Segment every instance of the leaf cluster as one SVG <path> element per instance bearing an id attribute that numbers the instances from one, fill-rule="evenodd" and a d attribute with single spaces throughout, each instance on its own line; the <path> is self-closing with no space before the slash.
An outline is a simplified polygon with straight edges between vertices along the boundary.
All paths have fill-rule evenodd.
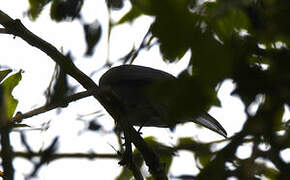
<path id="1" fill-rule="evenodd" d="M 236 86 L 232 94 L 240 97 L 246 107 L 247 120 L 241 132 L 234 136 L 232 142 L 219 152 L 214 159 L 207 164 L 197 178 L 204 179 L 223 179 L 234 176 L 240 179 L 254 179 L 263 176 L 273 179 L 287 179 L 288 175 L 289 164 L 278 154 L 289 147 L 289 128 L 283 129 L 280 135 L 284 122 L 282 118 L 285 106 L 289 106 L 290 83 L 290 53 L 289 49 L 290 41 L 290 25 L 289 21 L 290 13 L 290 1 L 282 0 L 260 1 L 231 1 L 223 0 L 202 3 L 194 0 L 162 0 L 158 1 L 150 0 L 144 1 L 132 1 L 132 9 L 120 19 L 119 24 L 133 21 L 141 15 L 146 15 L 154 17 L 151 29 L 152 36 L 158 39 L 158 45 L 163 58 L 168 62 L 175 62 L 181 59 L 187 51 L 191 53 L 190 61 L 186 70 L 180 74 L 176 82 L 168 82 L 159 86 L 155 92 L 158 99 L 173 93 L 176 97 L 171 110 L 172 114 L 182 112 L 194 113 L 191 107 L 203 109 L 210 106 L 219 104 L 216 95 L 216 89 L 225 79 L 232 79 Z M 247 136 L 253 137 L 253 152 L 249 158 L 245 160 L 239 158 L 236 152 L 237 148 L 244 144 Z M 257 96 L 262 96 L 263 100 L 259 105 L 256 113 L 250 115 L 250 105 L 256 102 Z M 278 171 L 261 164 L 255 161 L 259 158 L 264 158 L 272 162 Z M 259 146 L 262 142 L 269 144 L 269 151 L 265 152 Z M 179 101 L 186 102 L 189 106 L 176 107 Z M 234 166 L 231 170 L 226 162 Z M 252 167 L 251 171 L 247 171 L 247 167 Z"/>
<path id="2" fill-rule="evenodd" d="M 209 108 L 213 105 L 219 105 L 216 89 L 225 79 L 232 79 L 235 84 L 235 88 L 232 94 L 238 96 L 244 102 L 247 119 L 242 130 L 234 136 L 224 148 L 217 152 L 212 152 L 210 146 L 190 140 L 180 140 L 180 145 L 193 147 L 198 146 L 194 151 L 196 158 L 201 164 L 201 170 L 195 179 L 225 179 L 229 177 L 235 177 L 239 179 L 258 179 L 265 176 L 270 179 L 286 179 L 290 177 L 289 171 L 290 166 L 279 154 L 284 150 L 289 149 L 290 136 L 289 127 L 283 128 L 286 123 L 282 118 L 285 110 L 285 106 L 289 106 L 290 100 L 290 53 L 289 49 L 290 43 L 290 2 L 286 0 L 271 0 L 267 1 L 245 0 L 238 1 L 220 0 L 213 2 L 202 2 L 195 0 L 145 0 L 141 1 L 131 1 L 131 10 L 124 15 L 115 25 L 132 22 L 142 15 L 155 17 L 150 29 L 151 37 L 157 39 L 159 49 L 164 60 L 170 63 L 178 61 L 183 57 L 186 52 L 191 52 L 190 61 L 187 68 L 178 77 L 178 81 L 172 81 L 156 86 L 158 90 L 154 91 L 156 98 L 165 98 L 167 94 L 174 94 L 175 102 L 187 102 L 186 106 L 177 106 L 171 101 L 172 113 L 173 118 L 178 112 L 183 112 L 195 114 L 192 110 L 192 106 L 198 111 Z M 30 4 L 29 14 L 35 19 L 44 7 L 51 1 L 51 16 L 53 20 L 59 21 L 80 17 L 79 13 L 84 2 L 69 0 L 63 1 L 53 0 L 55 1 L 45 0 L 41 1 L 29 0 Z M 95 35 L 91 35 L 87 25 L 85 29 L 88 46 L 87 54 L 93 54 L 92 49 L 101 37 L 100 29 L 93 31 Z M 246 159 L 240 158 L 236 152 L 239 147 L 252 142 L 252 152 L 250 157 Z M 253 114 L 249 113 L 250 105 L 254 103 L 258 96 L 263 96 L 263 101 L 258 106 L 257 112 Z M 124 1 L 107 1 L 108 7 L 114 9 L 121 9 Z M 271 162 L 276 168 L 271 168 L 256 160 L 260 158 L 266 159 Z M 270 147 L 265 150 L 259 146 L 265 142 Z M 5 91 L 11 94 L 12 89 L 7 87 Z M 148 41 L 147 47 L 152 46 L 151 41 Z M 169 166 L 171 161 L 166 160 Z"/>

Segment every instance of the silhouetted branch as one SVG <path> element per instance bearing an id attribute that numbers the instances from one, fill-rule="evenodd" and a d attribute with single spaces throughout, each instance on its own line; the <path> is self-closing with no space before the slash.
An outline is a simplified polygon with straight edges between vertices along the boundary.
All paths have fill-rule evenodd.
<path id="1" fill-rule="evenodd" d="M 4 173 L 3 175 L 3 179 L 6 180 L 13 180 L 14 176 L 13 160 L 12 149 L 10 142 L 10 137 L 9 135 L 11 127 L 9 126 L 8 121 L 5 98 L 4 91 L 1 84 L 0 85 L 0 123 L 1 147 L 1 154 L 3 154 L 2 161 L 2 165 Z M 1 174 L 2 176 L 2 171 Z"/>
<path id="2" fill-rule="evenodd" d="M 13 180 L 14 178 L 14 170 L 12 162 L 13 160 L 13 155 L 12 148 L 10 142 L 10 136 L 9 138 L 10 128 L 7 126 L 0 129 L 1 137 L 1 154 L 3 154 L 2 159 L 2 164 L 4 172 L 3 179 L 6 180 Z"/>
<path id="3" fill-rule="evenodd" d="M 111 159 L 119 159 L 120 157 L 116 154 L 107 154 L 89 153 L 55 153 L 50 156 L 50 160 L 53 160 L 65 158 L 75 158 L 73 159 L 81 158 L 94 159 L 98 158 Z M 14 152 L 13 155 L 15 157 L 22 157 L 28 159 L 32 158 L 33 157 L 41 157 L 43 153 L 41 152 Z M 1 154 L 0 154 L 1 157 L 3 155 Z"/>
<path id="4" fill-rule="evenodd" d="M 94 95 L 97 91 L 92 89 L 92 90 L 85 91 L 78 93 L 74 94 L 70 96 L 65 97 L 63 100 L 56 103 L 47 104 L 43 106 L 32 110 L 23 114 L 19 112 L 12 118 L 12 122 L 20 122 L 24 119 L 47 112 L 56 108 L 59 108 L 67 106 L 70 103 L 77 100 L 88 97 Z"/>
<path id="5" fill-rule="evenodd" d="M 8 33 L 5 28 L 0 28 L 0 34 L 8 34 Z"/>
<path id="6" fill-rule="evenodd" d="M 69 57 L 65 56 L 54 47 L 54 46 L 40 38 L 31 32 L 23 25 L 19 19 L 14 20 L 6 14 L 0 10 L 0 24 L 3 25 L 7 32 L 19 37 L 20 37 L 24 40 L 29 44 L 39 49 L 45 53 L 55 61 L 64 71 L 66 73 L 73 77 L 76 81 L 77 80 L 86 90 L 93 89 L 97 90 L 94 96 L 104 107 L 107 111 L 121 126 L 123 131 L 127 133 L 131 142 L 139 149 L 143 156 L 145 161 L 148 166 L 151 173 L 156 180 L 162 180 L 167 179 L 164 166 L 160 161 L 158 156 L 154 152 L 146 143 L 140 135 L 129 123 L 126 119 L 128 113 L 123 103 L 115 98 L 109 90 L 106 94 L 101 90 L 91 78 L 77 68 L 70 59 Z"/>
<path id="7" fill-rule="evenodd" d="M 132 147 L 132 146 L 131 142 L 126 134 L 126 132 L 124 132 L 125 136 L 125 143 L 126 149 L 125 147 L 125 152 L 122 154 L 123 156 L 119 164 L 124 166 L 125 164 L 131 170 L 136 180 L 142 180 L 144 179 L 141 173 L 139 168 L 136 165 L 133 160 Z"/>

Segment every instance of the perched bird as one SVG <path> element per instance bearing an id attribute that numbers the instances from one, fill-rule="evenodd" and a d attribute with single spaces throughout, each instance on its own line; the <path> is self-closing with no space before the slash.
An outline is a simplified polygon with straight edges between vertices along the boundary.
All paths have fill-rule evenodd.
<path id="1" fill-rule="evenodd" d="M 127 107 L 130 114 L 128 119 L 132 125 L 137 126 L 165 127 L 169 127 L 168 111 L 167 107 L 169 103 L 152 97 L 148 90 L 150 86 L 154 83 L 158 81 L 167 80 L 172 80 L 176 79 L 174 76 L 166 72 L 151 68 L 142 66 L 134 65 L 120 65 L 122 66 L 113 67 L 103 74 L 99 81 L 99 87 L 110 87 L 113 91 Z M 182 118 L 177 120 L 178 123 L 193 122 L 203 126 L 225 137 L 228 135 L 225 130 L 218 121 L 206 112 L 202 112 L 200 116 L 196 117 L 190 117 Z"/>

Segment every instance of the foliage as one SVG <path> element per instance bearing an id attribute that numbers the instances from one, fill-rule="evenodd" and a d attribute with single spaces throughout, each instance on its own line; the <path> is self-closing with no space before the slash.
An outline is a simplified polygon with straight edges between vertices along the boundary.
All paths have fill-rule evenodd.
<path id="1" fill-rule="evenodd" d="M 102 34 L 102 29 L 98 21 L 96 19 L 96 21 L 90 24 L 86 24 L 82 27 L 84 27 L 85 37 L 87 45 L 87 50 L 85 54 L 89 56 L 90 56 L 94 53 L 93 52 L 95 46 L 99 41 Z"/>
<path id="2" fill-rule="evenodd" d="M 35 20 L 39 15 L 45 6 L 51 2 L 50 15 L 52 19 L 56 21 L 71 20 L 77 17 L 79 17 L 80 9 L 81 9 L 83 4 L 83 0 L 29 0 L 30 7 L 28 11 L 28 15 L 30 16 L 32 20 Z"/>
<path id="3" fill-rule="evenodd" d="M 214 144 L 221 143 L 203 143 L 197 142 L 192 138 L 179 139 L 178 143 L 173 147 L 168 147 L 151 138 L 147 139 L 148 144 L 156 150 L 167 149 L 158 154 L 167 165 L 167 173 L 177 150 L 186 150 L 192 152 L 199 165 L 200 173 L 196 175 L 179 175 L 180 179 L 188 177 L 199 179 L 226 179 L 230 177 L 235 177 L 239 179 L 257 179 L 264 177 L 271 179 L 286 179 L 290 177 L 289 171 L 290 166 L 279 154 L 284 150 L 289 149 L 290 135 L 288 123 L 282 120 L 285 107 L 290 105 L 290 53 L 289 49 L 290 43 L 290 2 L 286 0 L 269 0 L 265 1 L 251 0 L 242 0 L 238 1 L 222 0 L 201 2 L 196 0 L 139 0 L 131 1 L 131 9 L 116 23 L 108 23 L 114 27 L 124 23 L 130 23 L 142 16 L 150 16 L 155 18 L 151 26 L 148 41 L 142 44 L 139 49 L 135 49 L 123 60 L 134 59 L 140 50 L 155 45 L 151 40 L 155 37 L 162 56 L 165 61 L 171 63 L 179 60 L 189 51 L 191 55 L 190 61 L 186 69 L 178 76 L 178 80 L 163 82 L 153 87 L 152 94 L 158 98 L 165 98 L 170 94 L 174 95 L 174 102 L 169 102 L 173 118 L 178 113 L 193 115 L 214 105 L 219 105 L 216 89 L 225 80 L 232 79 L 235 84 L 235 89 L 231 94 L 240 97 L 246 108 L 247 119 L 241 131 L 226 141 L 225 147 L 218 151 L 213 151 Z M 81 21 L 81 9 L 85 1 L 71 0 L 29 0 L 30 6 L 28 13 L 32 19 L 36 19 L 46 5 L 50 4 L 51 8 L 50 15 L 52 20 L 59 22 L 77 19 Z M 9 117 L 13 115 L 17 102 L 10 93 L 21 79 L 21 71 L 7 78 L 1 85 L 4 89 Z M 84 28 L 87 47 L 86 55 L 93 55 L 93 49 L 103 34 L 101 32 L 101 25 L 93 28 L 92 34 L 89 29 L 92 24 L 84 23 Z M 240 146 L 252 143 L 252 152 L 250 157 L 246 159 L 240 158 L 236 152 Z M 108 9 L 118 10 L 123 8 L 124 0 L 107 0 Z M 258 106 L 257 113 L 249 114 L 249 108 L 255 101 L 258 96 L 262 96 L 263 100 Z M 137 150 L 132 154 L 137 161 L 137 166 L 141 168 L 143 161 Z M 131 178 L 132 174 L 124 170 L 118 178 L 122 179 Z M 10 71 L 0 71 L 0 80 L 4 79 Z M 270 167 L 263 161 L 257 161 L 261 158 L 270 161 L 275 168 Z M 267 150 L 261 149 L 260 144 L 269 144 Z M 176 106 L 182 102 L 187 102 L 186 106 Z"/>
<path id="4" fill-rule="evenodd" d="M 3 105 L 2 103 L 0 104 L 4 106 L 2 107 L 1 108 L 1 114 L 6 114 L 5 116 L 9 119 L 11 119 L 14 113 L 18 103 L 18 100 L 13 97 L 12 93 L 13 89 L 17 86 L 20 81 L 22 77 L 21 73 L 24 71 L 20 70 L 19 72 L 12 75 L 8 77 L 7 76 L 12 70 L 10 69 L 6 69 L 8 70 L 1 70 L 0 73 L 0 86 L 3 90 L 0 92 L 4 94 L 2 96 L 4 101 Z M 2 112 L 3 109 L 6 112 Z M 4 78 L 7 77 L 6 79 Z"/>

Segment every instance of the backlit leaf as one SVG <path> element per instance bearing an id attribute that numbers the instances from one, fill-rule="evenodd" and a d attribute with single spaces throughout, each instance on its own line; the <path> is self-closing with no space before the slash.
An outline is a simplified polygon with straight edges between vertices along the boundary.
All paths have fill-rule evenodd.
<path id="1" fill-rule="evenodd" d="M 39 15 L 43 9 L 45 5 L 46 5 L 52 0 L 29 0 L 29 4 L 30 6 L 28 12 L 29 15 L 32 20 L 35 20 Z"/>
<path id="2" fill-rule="evenodd" d="M 1 70 L 0 73 L 0 82 L 11 72 L 13 71 L 10 69 L 6 69 L 8 70 Z"/>
<path id="3" fill-rule="evenodd" d="M 7 113 L 7 117 L 10 118 L 12 117 L 14 113 L 18 103 L 18 100 L 13 97 L 12 93 L 13 89 L 17 86 L 20 81 L 22 77 L 21 73 L 22 75 L 23 70 L 20 70 L 19 72 L 12 75 L 5 79 L 1 85 L 4 91 L 4 97 L 5 105 Z"/>

